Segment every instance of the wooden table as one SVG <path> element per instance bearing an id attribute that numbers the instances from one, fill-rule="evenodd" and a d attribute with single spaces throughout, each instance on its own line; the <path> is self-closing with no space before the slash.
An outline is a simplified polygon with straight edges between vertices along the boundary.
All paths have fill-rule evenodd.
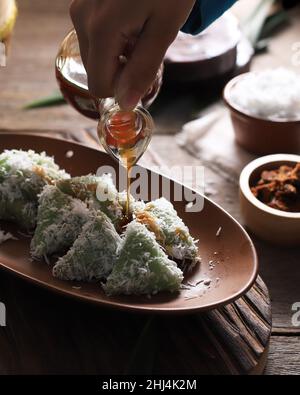
<path id="1" fill-rule="evenodd" d="M 68 0 L 52 0 L 51 4 L 45 0 L 22 0 L 10 58 L 7 68 L 0 69 L 0 130 L 28 130 L 32 132 L 43 130 L 45 134 L 49 134 L 49 130 L 55 130 L 52 134 L 96 144 L 90 129 L 95 127 L 95 123 L 82 117 L 68 106 L 28 111 L 22 110 L 22 106 L 32 100 L 52 93 L 57 87 L 54 75 L 53 63 L 59 43 L 70 27 L 68 15 Z M 32 353 L 32 366 L 40 366 L 36 371 L 45 372 L 55 372 L 55 366 L 47 366 L 47 354 L 52 362 L 56 347 L 62 349 L 61 353 L 67 353 L 76 343 L 72 333 L 65 333 L 63 328 L 56 328 L 54 321 L 49 328 L 38 328 L 35 324 L 47 319 L 47 309 L 51 316 L 63 321 L 63 311 L 51 311 L 51 302 L 44 306 L 44 291 L 36 289 L 32 290 L 29 285 L 13 278 L 9 274 L 0 273 L 0 300 L 8 305 L 8 315 L 9 335 L 0 336 L 1 351 L 0 358 L 0 372 L 18 372 L 18 364 L 22 364 L 22 355 Z M 273 327 L 269 358 L 266 374 L 300 374 L 300 329 L 292 325 L 292 305 L 296 302 L 300 302 L 300 267 L 300 249 L 286 250 L 269 245 L 254 239 L 260 259 L 260 272 L 271 293 L 273 312 Z M 174 136 L 181 128 L 183 123 L 192 118 L 201 108 L 201 92 L 192 97 L 183 95 L 170 102 L 162 100 L 153 109 L 158 128 L 144 162 L 171 165 L 206 165 L 206 182 L 210 189 L 209 193 L 213 199 L 231 213 L 236 219 L 241 220 L 237 199 L 238 187 L 238 170 L 230 169 L 224 174 L 223 167 L 227 168 L 226 158 L 223 163 L 213 161 L 213 151 L 210 160 L 193 157 L 177 145 Z M 290 27 L 282 32 L 272 41 L 270 53 L 256 57 L 253 67 L 257 69 L 279 65 L 291 66 L 292 44 L 299 40 L 299 23 L 300 11 L 294 13 Z M 35 342 L 35 335 L 46 344 L 51 344 L 52 348 L 48 346 L 36 356 L 33 350 L 42 347 Z M 30 345 L 22 343 L 22 333 L 32 332 Z M 81 372 L 90 372 L 82 360 Z M 84 323 L 81 323 L 80 335 L 84 340 Z M 64 340 L 67 335 L 69 339 L 68 345 L 64 344 Z M 72 371 L 71 365 L 66 371 Z"/>

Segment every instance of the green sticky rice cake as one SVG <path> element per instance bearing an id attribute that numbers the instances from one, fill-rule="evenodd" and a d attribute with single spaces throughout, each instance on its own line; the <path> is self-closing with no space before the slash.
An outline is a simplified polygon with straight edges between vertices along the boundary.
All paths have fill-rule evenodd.
<path id="1" fill-rule="evenodd" d="M 56 180 L 65 179 L 70 177 L 65 171 L 60 169 L 55 163 L 53 159 L 44 153 L 39 154 L 33 151 L 11 150 L 5 150 L 0 156 L 0 219 L 16 222 L 20 227 L 30 230 L 35 228 L 38 203 L 38 197 L 45 185 L 54 183 Z"/>
<path id="2" fill-rule="evenodd" d="M 106 174 L 99 177 L 94 175 L 90 175 L 72 178 L 68 180 L 58 181 L 57 186 L 62 192 L 86 202 L 89 208 L 102 211 L 110 218 L 116 226 L 123 216 L 123 208 L 118 199 L 118 192 L 113 182 L 111 175 Z"/>
<path id="3" fill-rule="evenodd" d="M 154 295 L 162 291 L 175 292 L 179 291 L 183 278 L 183 272 L 177 267 L 176 263 L 170 260 L 158 244 L 153 234 L 143 225 L 135 221 L 128 225 L 119 250 L 119 255 L 112 272 L 103 286 L 105 291 L 109 295 L 113 295 L 124 294 L 129 295 L 133 294 L 138 295 Z"/>
<path id="4" fill-rule="evenodd" d="M 136 216 L 138 221 L 146 225 L 155 235 L 157 240 L 166 251 L 169 256 L 177 261 L 182 267 L 189 270 L 194 267 L 198 260 L 198 254 L 197 241 L 194 240 L 190 234 L 188 227 L 184 224 L 182 220 L 178 215 L 172 204 L 164 198 L 159 199 L 146 204 L 145 209 L 137 211 Z"/>
<path id="5" fill-rule="evenodd" d="M 74 242 L 81 232 L 83 225 L 90 219 L 91 214 L 85 203 L 61 192 L 56 186 L 46 186 L 40 196 L 39 201 L 39 205 L 37 219 L 37 226 L 31 244 L 31 256 L 36 259 L 46 258 L 55 253 L 59 253 L 64 252 L 71 247 Z"/>
<path id="6" fill-rule="evenodd" d="M 132 195 L 130 195 L 129 200 L 129 212 L 130 216 L 135 215 L 135 213 L 144 210 L 145 206 L 145 204 L 144 202 L 140 200 L 136 200 Z M 127 200 L 127 191 L 123 191 L 118 194 L 118 199 L 120 204 L 123 209 L 124 214 L 126 212 Z"/>
<path id="7" fill-rule="evenodd" d="M 121 238 L 116 231 L 110 219 L 105 214 L 98 211 L 90 221 L 85 224 L 80 235 L 76 240 L 71 248 L 65 256 L 59 259 L 53 269 L 53 275 L 61 280 L 78 281 L 88 281 L 106 279 L 111 272 L 117 256 L 117 251 L 121 242 Z"/>

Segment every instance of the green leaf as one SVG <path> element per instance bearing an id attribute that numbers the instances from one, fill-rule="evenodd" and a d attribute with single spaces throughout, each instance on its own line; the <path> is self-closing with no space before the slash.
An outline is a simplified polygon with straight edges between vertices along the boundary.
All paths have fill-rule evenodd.
<path id="1" fill-rule="evenodd" d="M 259 39 L 264 39 L 269 37 L 278 29 L 286 25 L 289 21 L 289 17 L 287 12 L 283 10 L 280 10 L 274 14 L 269 16 L 266 20 L 260 35 Z"/>
<path id="2" fill-rule="evenodd" d="M 266 21 L 270 13 L 272 7 L 276 0 L 261 0 L 261 1 L 250 15 L 246 19 L 241 25 L 242 30 L 253 46 L 254 47 L 259 39 Z"/>
<path id="3" fill-rule="evenodd" d="M 157 328 L 156 321 L 155 317 L 150 317 L 147 321 L 142 331 L 140 336 L 137 341 L 136 345 L 132 353 L 127 367 L 125 373 L 127 375 L 138 375 L 136 374 L 150 375 L 153 373 L 153 369 L 155 358 L 157 351 Z"/>
<path id="4" fill-rule="evenodd" d="M 32 109 L 48 107 L 66 104 L 66 102 L 64 98 L 61 93 L 56 93 L 49 96 L 29 103 L 23 107 L 23 109 L 28 110 Z"/>

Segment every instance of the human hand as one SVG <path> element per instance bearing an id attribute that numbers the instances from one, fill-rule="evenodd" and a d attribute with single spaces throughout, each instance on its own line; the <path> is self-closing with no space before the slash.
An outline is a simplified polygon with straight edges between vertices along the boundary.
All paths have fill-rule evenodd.
<path id="1" fill-rule="evenodd" d="M 195 0 L 110 0 L 73 0 L 70 9 L 71 17 L 78 36 L 82 59 L 88 75 L 88 84 L 90 92 L 93 96 L 101 98 L 110 97 L 115 97 L 122 109 L 127 110 L 132 110 L 150 87 L 162 62 L 167 49 L 176 37 L 178 32 L 187 19 L 194 5 Z M 120 55 L 126 55 L 128 61 L 122 64 L 120 60 Z"/>

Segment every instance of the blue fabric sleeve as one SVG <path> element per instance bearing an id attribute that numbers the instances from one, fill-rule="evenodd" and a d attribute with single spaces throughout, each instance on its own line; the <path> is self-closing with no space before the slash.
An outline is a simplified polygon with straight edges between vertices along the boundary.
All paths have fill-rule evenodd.
<path id="1" fill-rule="evenodd" d="M 199 33 L 207 27 L 218 18 L 238 0 L 196 0 L 194 7 L 187 21 L 181 30 L 186 33 L 195 35 Z"/>

